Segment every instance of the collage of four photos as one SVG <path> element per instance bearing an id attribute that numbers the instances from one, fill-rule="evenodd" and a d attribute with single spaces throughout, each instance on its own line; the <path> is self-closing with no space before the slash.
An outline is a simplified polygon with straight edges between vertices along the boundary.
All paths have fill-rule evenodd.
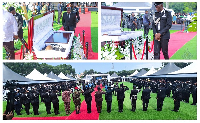
<path id="1" fill-rule="evenodd" d="M 184 2 L 180 1 L 170 2 L 156 2 L 152 1 L 148 2 L 116 2 L 112 1 L 106 2 L 101 1 L 93 2 L 87 2 L 83 1 L 79 2 L 38 2 L 6 2 L 2 2 L 1 14 L 3 26 L 2 35 L 3 44 L 2 49 L 2 78 L 3 82 L 2 86 L 3 98 L 2 104 L 3 120 L 197 120 L 197 73 L 198 69 L 197 50 L 197 2 Z"/>

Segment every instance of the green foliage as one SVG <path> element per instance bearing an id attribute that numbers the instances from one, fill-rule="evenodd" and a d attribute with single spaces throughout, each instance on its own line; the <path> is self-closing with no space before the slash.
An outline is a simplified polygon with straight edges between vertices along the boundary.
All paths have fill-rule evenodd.
<path id="1" fill-rule="evenodd" d="M 184 13 L 195 12 L 197 11 L 197 2 L 168 2 L 169 8 L 169 9 L 173 9 L 175 13 L 182 13 L 180 14 Z M 164 6 L 166 6 L 166 4 L 164 1 Z"/>
<path id="2" fill-rule="evenodd" d="M 75 75 L 75 69 L 70 65 L 62 64 L 55 66 L 49 65 L 45 63 L 38 64 L 40 63 L 36 62 L 19 62 L 15 63 L 11 62 L 5 62 L 4 64 L 9 68 L 15 72 L 23 76 L 24 76 L 28 75 L 31 71 L 32 72 L 35 67 L 39 72 L 43 74 L 47 73 L 48 74 L 52 71 L 53 73 L 57 75 L 61 72 L 66 75 L 67 74 L 71 74 L 71 72 L 74 77 Z"/>
<path id="3" fill-rule="evenodd" d="M 191 32 L 197 32 L 197 13 L 193 14 L 195 15 L 192 19 L 192 21 L 189 25 L 188 31 Z"/>

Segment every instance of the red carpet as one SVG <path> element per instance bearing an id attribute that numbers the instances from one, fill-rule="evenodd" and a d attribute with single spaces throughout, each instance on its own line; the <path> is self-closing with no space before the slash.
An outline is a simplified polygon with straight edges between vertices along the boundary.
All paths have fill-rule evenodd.
<path id="1" fill-rule="evenodd" d="M 85 42 L 88 42 L 89 47 L 88 48 L 88 59 L 91 60 L 97 60 L 98 58 L 98 53 L 94 53 L 92 49 L 91 34 L 91 14 L 92 13 L 88 12 L 85 14 L 80 14 L 80 20 L 75 30 L 75 35 L 77 36 L 79 33 L 81 37 L 81 40 L 82 42 L 83 32 L 81 31 L 85 30 Z M 60 29 L 60 30 L 64 30 L 62 26 Z"/>
<path id="2" fill-rule="evenodd" d="M 91 109 L 91 113 L 87 113 L 87 106 L 85 100 L 81 103 L 80 114 L 76 114 L 76 111 L 72 112 L 73 113 L 69 116 L 68 116 L 67 120 L 98 120 L 99 118 L 99 113 L 97 112 L 95 99 L 94 95 L 97 90 L 97 88 L 95 88 L 91 95 L 92 95 Z"/>
<path id="3" fill-rule="evenodd" d="M 66 120 L 68 116 L 61 116 L 59 117 L 15 117 L 11 120 Z"/>
<path id="4" fill-rule="evenodd" d="M 179 31 L 170 35 L 170 38 L 168 46 L 168 50 L 169 58 L 184 45 L 193 38 L 194 38 L 195 35 L 197 35 L 197 32 L 193 32 L 185 33 Z M 162 53 L 162 50 L 161 52 L 160 59 L 164 59 L 164 57 Z"/>

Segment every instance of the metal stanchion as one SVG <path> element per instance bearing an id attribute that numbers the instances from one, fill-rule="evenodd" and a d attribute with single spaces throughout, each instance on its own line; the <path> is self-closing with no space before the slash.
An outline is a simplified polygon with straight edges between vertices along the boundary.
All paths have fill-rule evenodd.
<path id="1" fill-rule="evenodd" d="M 130 60 L 132 60 L 132 51 L 133 53 L 132 48 L 132 43 L 133 39 L 130 39 Z"/>
<path id="2" fill-rule="evenodd" d="M 83 29 L 82 33 L 83 31 L 83 41 L 82 46 L 83 44 L 83 50 L 85 50 L 85 44 L 84 46 L 85 42 L 85 31 Z"/>
<path id="3" fill-rule="evenodd" d="M 86 57 L 88 60 L 88 42 L 85 43 L 86 49 Z"/>
<path id="4" fill-rule="evenodd" d="M 148 60 L 148 34 L 146 37 L 146 60 Z"/>

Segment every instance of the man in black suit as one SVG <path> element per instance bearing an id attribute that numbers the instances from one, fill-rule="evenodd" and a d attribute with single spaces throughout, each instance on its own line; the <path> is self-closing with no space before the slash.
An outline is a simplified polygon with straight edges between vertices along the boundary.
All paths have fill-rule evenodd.
<path id="1" fill-rule="evenodd" d="M 63 14 L 62 23 L 65 31 L 75 31 L 76 23 L 76 15 L 73 13 L 71 13 L 71 8 L 68 7 L 67 10 L 68 11 Z"/>
<path id="2" fill-rule="evenodd" d="M 57 96 L 56 90 L 53 90 L 51 94 L 50 94 L 53 105 L 55 115 L 58 115 L 59 113 L 59 100 Z"/>
<path id="3" fill-rule="evenodd" d="M 133 90 L 131 90 L 130 96 L 132 108 L 131 111 L 135 111 L 136 109 L 136 108 L 137 94 L 141 91 L 138 89 L 136 89 L 136 85 L 133 85 Z"/>
<path id="4" fill-rule="evenodd" d="M 151 98 L 150 95 L 151 89 L 150 91 L 149 86 L 145 86 L 145 88 L 142 92 L 141 100 L 143 101 L 143 111 L 147 111 L 149 100 Z"/>
<path id="5" fill-rule="evenodd" d="M 162 111 L 163 102 L 166 95 L 166 90 L 163 83 L 161 83 L 160 86 L 159 90 L 158 88 L 157 97 L 157 111 Z"/>
<path id="6" fill-rule="evenodd" d="M 23 28 L 23 21 L 22 14 L 21 16 L 18 12 L 17 14 L 14 7 L 10 7 L 9 10 L 10 13 L 12 13 L 16 20 L 18 25 L 18 36 L 21 40 L 23 37 L 23 31 L 22 26 Z"/>
<path id="7" fill-rule="evenodd" d="M 170 34 L 169 29 L 171 28 L 172 24 L 172 19 L 171 12 L 168 11 L 163 8 L 163 2 L 155 2 L 155 4 L 154 4 L 156 8 L 155 17 L 153 18 L 152 29 L 153 27 L 154 41 L 154 59 L 160 59 L 160 50 L 162 49 L 163 54 L 165 59 L 169 59 L 168 52 L 168 43 L 170 38 Z"/>
<path id="8" fill-rule="evenodd" d="M 130 89 L 126 86 L 123 86 L 123 82 L 121 85 L 120 83 L 120 88 L 116 90 L 117 92 L 117 96 L 118 106 L 118 110 L 119 108 L 118 112 L 123 112 L 123 103 L 125 96 L 124 92 L 127 90 L 128 90 Z"/>

